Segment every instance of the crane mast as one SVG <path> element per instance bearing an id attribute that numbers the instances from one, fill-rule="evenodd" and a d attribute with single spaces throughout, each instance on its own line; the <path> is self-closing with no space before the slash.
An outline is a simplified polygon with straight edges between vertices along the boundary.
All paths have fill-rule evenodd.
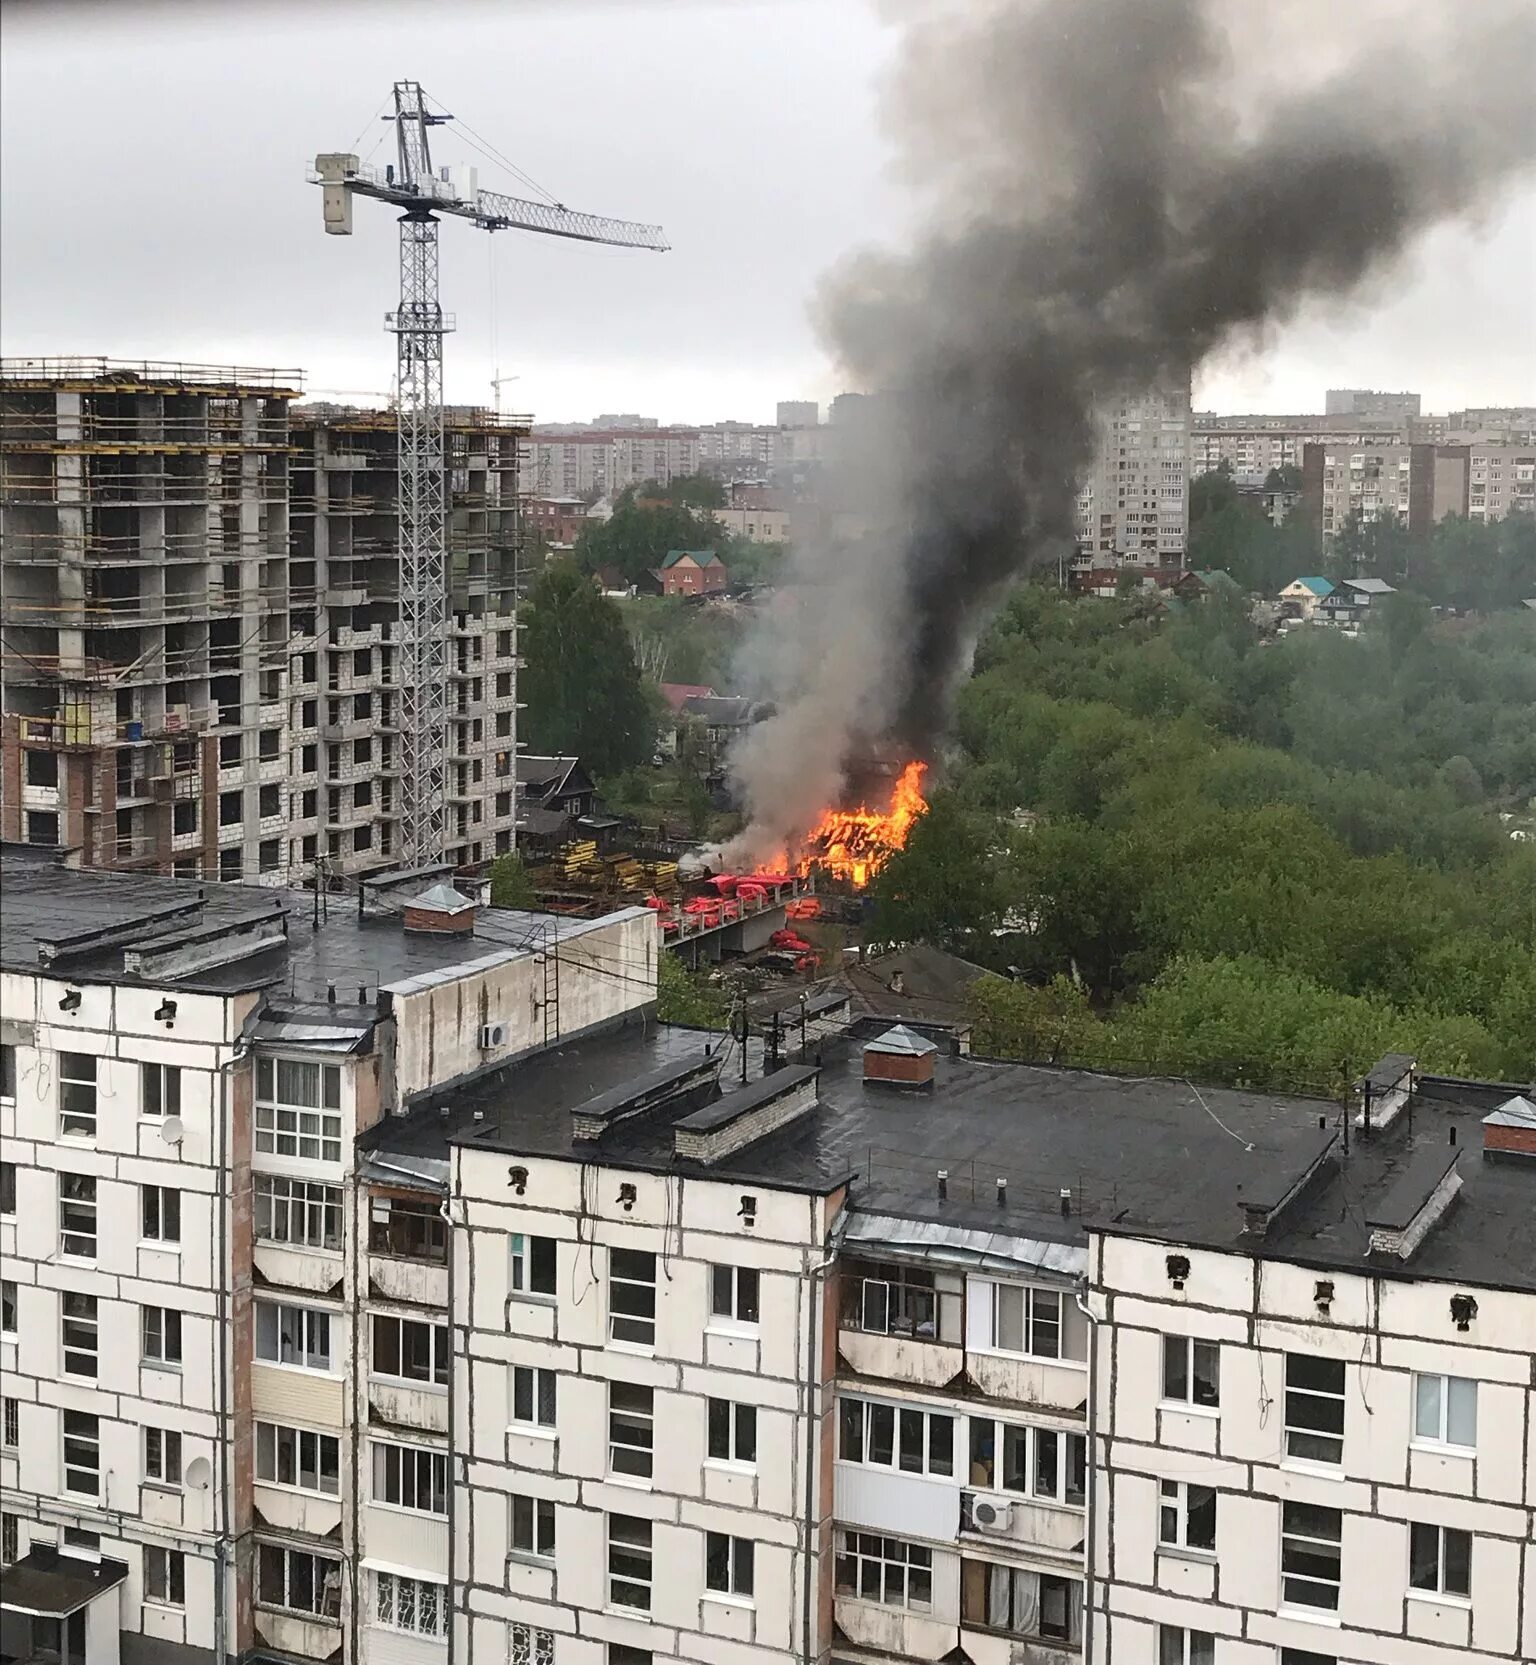
<path id="1" fill-rule="evenodd" d="M 364 195 L 399 207 L 399 307 L 385 318 L 397 341 L 397 461 L 399 589 L 400 857 L 408 867 L 440 862 L 446 849 L 447 621 L 450 577 L 447 474 L 443 403 L 443 337 L 452 327 L 439 302 L 438 230 L 442 213 L 469 219 L 483 230 L 518 229 L 611 245 L 665 250 L 661 228 L 573 212 L 561 205 L 533 202 L 471 188 L 465 193 L 432 171 L 429 130 L 452 118 L 431 112 L 419 83 L 401 80 L 392 89 L 397 145 L 397 165 L 381 174 L 347 153 L 317 155 L 312 181 L 323 187 L 325 230 L 350 235 L 353 196 Z"/>

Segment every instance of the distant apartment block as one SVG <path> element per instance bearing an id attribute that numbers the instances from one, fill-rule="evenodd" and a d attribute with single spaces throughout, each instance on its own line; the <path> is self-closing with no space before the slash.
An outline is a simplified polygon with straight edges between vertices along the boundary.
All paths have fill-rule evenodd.
<path id="1" fill-rule="evenodd" d="M 1452 514 L 1482 522 L 1498 521 L 1513 513 L 1536 514 L 1536 447 L 1476 442 L 1464 444 L 1375 445 L 1360 447 L 1312 443 L 1305 446 L 1302 505 L 1327 537 L 1336 535 L 1352 517 L 1365 523 L 1392 518 L 1416 532 L 1425 532 Z"/>
<path id="2" fill-rule="evenodd" d="M 1419 394 L 1408 392 L 1395 393 L 1361 389 L 1328 389 L 1325 396 L 1325 414 L 1332 416 L 1386 417 L 1395 420 L 1407 420 L 1421 415 L 1421 398 Z"/>
<path id="3" fill-rule="evenodd" d="M 0 478 L 6 630 L 0 734 L 0 830 L 7 839 L 77 848 L 86 864 L 206 878 L 303 882 L 322 860 L 336 874 L 392 863 L 397 818 L 395 660 L 398 580 L 393 417 L 390 413 L 294 410 L 299 377 L 270 370 L 72 360 L 6 360 L 0 367 Z M 449 843 L 456 860 L 477 860 L 511 847 L 516 655 L 515 581 L 523 528 L 517 477 L 526 421 L 450 412 L 450 676 Z"/>
<path id="4" fill-rule="evenodd" d="M 1079 487 L 1077 502 L 1077 541 L 1080 559 L 1110 566 L 1105 557 L 1156 567 L 1181 567 L 1187 549 L 1190 466 L 1190 407 L 1188 389 L 1142 394 L 1104 405 L 1096 415 L 1097 443 L 1092 461 Z"/>
<path id="5" fill-rule="evenodd" d="M 779 401 L 776 410 L 776 423 L 781 428 L 815 428 L 820 419 L 820 409 L 817 401 L 801 400 Z"/>

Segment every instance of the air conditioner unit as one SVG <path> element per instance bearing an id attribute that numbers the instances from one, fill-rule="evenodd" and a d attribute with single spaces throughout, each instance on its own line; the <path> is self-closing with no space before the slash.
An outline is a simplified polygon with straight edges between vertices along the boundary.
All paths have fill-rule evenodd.
<path id="1" fill-rule="evenodd" d="M 1013 1500 L 993 1494 L 978 1494 L 973 1500 L 971 1510 L 971 1524 L 976 1531 L 997 1534 L 1006 1534 L 1010 1531 Z"/>
<path id="2" fill-rule="evenodd" d="M 503 1047 L 507 1040 L 507 1026 L 505 1022 L 492 1022 L 482 1026 L 480 1038 L 481 1050 L 494 1050 Z"/>

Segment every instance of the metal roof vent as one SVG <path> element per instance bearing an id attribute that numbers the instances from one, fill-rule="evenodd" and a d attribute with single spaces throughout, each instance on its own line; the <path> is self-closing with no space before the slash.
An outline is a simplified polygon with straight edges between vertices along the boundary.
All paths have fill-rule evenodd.
<path id="1" fill-rule="evenodd" d="M 1485 1159 L 1536 1162 L 1536 1104 L 1523 1095 L 1515 1095 L 1483 1119 L 1483 1153 Z"/>
<path id="2" fill-rule="evenodd" d="M 934 1082 L 935 1064 L 939 1049 L 935 1043 L 905 1025 L 896 1025 L 868 1042 L 863 1049 L 863 1077 L 865 1082 L 904 1087 L 930 1088 Z"/>
<path id="3" fill-rule="evenodd" d="M 404 927 L 407 931 L 447 935 L 467 935 L 473 933 L 476 913 L 476 903 L 446 882 L 439 882 L 406 903 L 404 914 Z"/>

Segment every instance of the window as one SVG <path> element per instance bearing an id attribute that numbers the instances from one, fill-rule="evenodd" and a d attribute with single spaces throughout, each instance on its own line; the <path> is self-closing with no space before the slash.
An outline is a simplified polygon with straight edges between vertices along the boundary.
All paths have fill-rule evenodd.
<path id="1" fill-rule="evenodd" d="M 1288 1605 L 1336 1612 L 1339 1601 L 1341 1549 L 1341 1511 L 1288 1500 L 1283 1505 L 1282 1528 L 1282 1603 Z"/>
<path id="2" fill-rule="evenodd" d="M 1345 1406 L 1345 1361 L 1302 1354 L 1286 1355 L 1285 1414 L 1286 1450 L 1289 1456 L 1313 1462 L 1339 1464 L 1342 1458 Z"/>
<path id="3" fill-rule="evenodd" d="M 141 1186 L 142 1235 L 145 1240 L 175 1243 L 180 1242 L 180 1192 L 174 1189 L 152 1185 Z"/>
<path id="4" fill-rule="evenodd" d="M 715 1266 L 712 1270 L 712 1315 L 755 1326 L 759 1320 L 759 1274 L 757 1269 L 745 1267 Z"/>
<path id="5" fill-rule="evenodd" d="M 155 1546 L 145 1546 L 143 1567 L 144 1595 L 146 1600 L 164 1605 L 181 1606 L 185 1605 L 185 1565 L 183 1552 Z"/>
<path id="6" fill-rule="evenodd" d="M 61 1296 L 61 1322 L 63 1369 L 65 1373 L 95 1379 L 98 1374 L 98 1304 L 96 1296 L 66 1291 Z"/>
<path id="7" fill-rule="evenodd" d="M 1163 1379 L 1162 1396 L 1165 1401 L 1215 1408 L 1219 1405 L 1219 1347 L 1216 1343 L 1199 1341 L 1187 1336 L 1164 1335 L 1163 1340 Z"/>
<path id="8" fill-rule="evenodd" d="M 221 826 L 237 825 L 241 820 L 243 812 L 242 793 L 238 790 L 221 793 L 219 797 L 219 822 Z"/>
<path id="9" fill-rule="evenodd" d="M 182 1481 L 182 1456 L 181 1435 L 179 1431 L 147 1427 L 143 1429 L 144 1443 L 144 1479 L 169 1486 L 179 1486 Z"/>
<path id="10" fill-rule="evenodd" d="M 0 1444 L 7 1448 L 16 1448 L 19 1444 L 19 1402 L 15 1397 L 6 1396 L 0 1406 Z"/>
<path id="11" fill-rule="evenodd" d="M 59 841 L 59 819 L 56 812 L 48 811 L 27 811 L 27 843 L 35 845 L 57 846 Z"/>
<path id="12" fill-rule="evenodd" d="M 655 1273 L 656 1256 L 652 1253 L 615 1248 L 610 1251 L 609 1309 L 610 1339 L 648 1347 L 654 1345 L 656 1300 Z"/>
<path id="13" fill-rule="evenodd" d="M 746 1404 L 711 1398 L 708 1402 L 708 1454 L 711 1459 L 753 1465 L 756 1461 L 756 1407 Z"/>
<path id="14" fill-rule="evenodd" d="M 254 1175 L 255 1233 L 258 1239 L 312 1248 L 340 1251 L 343 1244 L 342 1190 L 326 1184 L 263 1174 Z"/>
<path id="15" fill-rule="evenodd" d="M 298 1060 L 257 1058 L 256 1150 L 263 1153 L 340 1163 L 341 1157 L 340 1066 Z"/>
<path id="16" fill-rule="evenodd" d="M 847 1397 L 839 1403 L 839 1456 L 842 1461 L 897 1468 L 907 1472 L 953 1476 L 954 1418 L 940 1413 Z"/>
<path id="17" fill-rule="evenodd" d="M 377 1314 L 372 1317 L 372 1369 L 374 1374 L 412 1381 L 446 1386 L 449 1378 L 449 1331 L 447 1326 Z"/>
<path id="18" fill-rule="evenodd" d="M 184 835 L 196 834 L 198 826 L 198 802 L 194 799 L 176 801 L 173 805 L 173 834 Z"/>
<path id="19" fill-rule="evenodd" d="M 256 1304 L 256 1359 L 263 1361 L 329 1372 L 331 1368 L 331 1314 L 322 1310 L 260 1300 Z"/>
<path id="20" fill-rule="evenodd" d="M 609 1382 L 609 1468 L 612 1473 L 648 1479 L 653 1473 L 654 1395 L 651 1388 L 619 1382 Z"/>
<path id="21" fill-rule="evenodd" d="M 923 1612 L 932 1610 L 932 1549 L 872 1533 L 839 1531 L 835 1573 L 837 1594 Z"/>
<path id="22" fill-rule="evenodd" d="M 336 1436 L 257 1420 L 255 1427 L 257 1479 L 265 1482 L 332 1496 L 339 1495 L 339 1441 Z"/>
<path id="23" fill-rule="evenodd" d="M 24 750 L 26 764 L 25 783 L 31 786 L 58 787 L 58 758 L 55 752 L 36 749 Z"/>
<path id="24" fill-rule="evenodd" d="M 842 1327 L 878 1334 L 906 1336 L 959 1344 L 961 1337 L 962 1298 L 958 1288 L 939 1290 L 934 1272 L 926 1268 L 896 1264 L 855 1264 L 851 1266 L 843 1281 Z"/>
<path id="25" fill-rule="evenodd" d="M 555 1665 L 555 1638 L 553 1632 L 519 1623 L 512 1623 L 509 1628 L 510 1648 L 508 1665 Z"/>
<path id="26" fill-rule="evenodd" d="M 179 1115 L 181 1107 L 181 1069 L 177 1066 L 146 1063 L 140 1065 L 141 1087 L 141 1114 L 146 1116 Z"/>
<path id="27" fill-rule="evenodd" d="M 1086 1501 L 1086 1437 L 1077 1434 L 974 1417 L 970 1418 L 970 1485 L 1079 1506 Z"/>
<path id="28" fill-rule="evenodd" d="M 340 1620 L 341 1567 L 338 1561 L 284 1545 L 257 1542 L 257 1601 L 262 1604 L 325 1619 Z"/>
<path id="29" fill-rule="evenodd" d="M 510 1237 L 510 1286 L 513 1292 L 529 1297 L 543 1297 L 554 1298 L 557 1292 L 556 1277 L 556 1244 L 553 1238 L 517 1233 Z M 654 1279 L 652 1279 L 652 1292 L 654 1300 Z M 615 1256 L 625 1251 L 614 1251 Z"/>
<path id="30" fill-rule="evenodd" d="M 556 1421 L 556 1376 L 553 1370 L 514 1365 L 512 1375 L 512 1422 L 521 1424 L 554 1428 Z"/>
<path id="31" fill-rule="evenodd" d="M 609 1600 L 614 1605 L 649 1611 L 651 1603 L 652 1561 L 652 1526 L 650 1521 L 614 1513 L 608 1517 L 608 1546 Z"/>
<path id="32" fill-rule="evenodd" d="M 4 1161 L 0 1163 L 0 1215 L 14 1216 L 16 1212 L 16 1165 L 12 1162 Z"/>
<path id="33" fill-rule="evenodd" d="M 59 1055 L 59 1104 L 61 1133 L 95 1137 L 97 1125 L 97 1060 L 94 1056 L 62 1051 Z"/>
<path id="34" fill-rule="evenodd" d="M 1467 1531 L 1413 1522 L 1410 1526 L 1410 1563 L 1409 1584 L 1411 1589 L 1470 1600 L 1471 1535 Z"/>
<path id="35" fill-rule="evenodd" d="M 995 1350 L 1052 1359 L 1084 1356 L 1081 1344 L 1074 1336 L 1072 1346 L 1064 1346 L 1065 1298 L 1061 1291 L 992 1283 L 991 1321 L 989 1343 Z"/>
<path id="36" fill-rule="evenodd" d="M 961 1622 L 1018 1635 L 1034 1636 L 1077 1643 L 1081 1641 L 1083 1586 L 1079 1581 L 993 1563 L 961 1559 Z"/>
<path id="37" fill-rule="evenodd" d="M 512 1498 L 512 1549 L 531 1556 L 552 1559 L 555 1554 L 555 1504 L 549 1500 L 514 1494 Z"/>
<path id="38" fill-rule="evenodd" d="M 100 1453 L 99 1419 L 95 1414 L 66 1410 L 62 1413 L 64 1490 L 93 1497 L 99 1495 Z"/>
<path id="39" fill-rule="evenodd" d="M 705 1532 L 706 1588 L 715 1593 L 750 1599 L 754 1588 L 755 1545 L 753 1541 L 715 1532 Z"/>
<path id="40" fill-rule="evenodd" d="M 1164 1480 L 1160 1485 L 1159 1542 L 1165 1546 L 1214 1552 L 1215 1548 L 1216 1524 L 1216 1492 L 1212 1487 Z"/>
<path id="41" fill-rule="evenodd" d="M 417 1447 L 408 1447 L 377 1441 L 373 1444 L 373 1496 L 375 1501 L 410 1510 L 446 1515 L 448 1507 L 448 1458 L 446 1453 Z"/>
<path id="42" fill-rule="evenodd" d="M 19 1559 L 19 1517 L 9 1512 L 0 1514 L 0 1566 L 10 1566 Z"/>
<path id="43" fill-rule="evenodd" d="M 142 1357 L 148 1362 L 179 1366 L 182 1361 L 182 1314 L 177 1310 L 156 1306 L 142 1306 L 141 1311 Z"/>
<path id="44" fill-rule="evenodd" d="M 12 1101 L 16 1098 L 17 1074 L 16 1046 L 12 1043 L 0 1043 L 0 1099 Z"/>
<path id="45" fill-rule="evenodd" d="M 370 1252 L 446 1265 L 448 1254 L 447 1223 L 435 1201 L 374 1197 L 370 1205 Z"/>
<path id="46" fill-rule="evenodd" d="M 1477 1442 L 1477 1384 L 1474 1380 L 1435 1374 L 1415 1375 L 1415 1417 L 1414 1436 L 1416 1440 L 1474 1450 Z"/>
<path id="47" fill-rule="evenodd" d="M 1215 1638 L 1210 1634 L 1175 1626 L 1159 1625 L 1158 1630 L 1158 1665 L 1215 1665 Z"/>
<path id="48" fill-rule="evenodd" d="M 59 1176 L 60 1246 L 62 1254 L 94 1260 L 97 1252 L 97 1236 L 96 1179 L 92 1176 L 61 1172 Z"/>

